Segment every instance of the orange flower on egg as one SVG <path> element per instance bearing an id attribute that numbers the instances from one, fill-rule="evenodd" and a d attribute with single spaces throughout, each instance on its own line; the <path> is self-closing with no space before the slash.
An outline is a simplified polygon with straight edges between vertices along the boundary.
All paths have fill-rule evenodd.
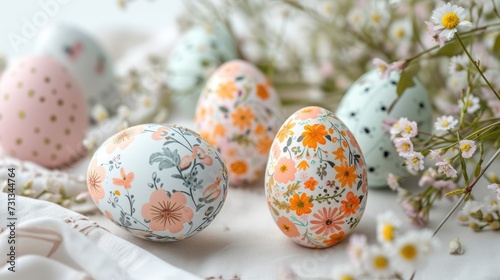
<path id="1" fill-rule="evenodd" d="M 279 131 L 276 137 L 278 138 L 280 142 L 283 142 L 287 137 L 295 135 L 294 134 L 294 131 L 293 133 L 292 129 L 295 125 L 295 123 L 291 121 L 288 121 L 287 123 L 283 125 L 283 126 Z"/>
<path id="2" fill-rule="evenodd" d="M 239 160 L 230 164 L 230 171 L 235 174 L 240 175 L 244 174 L 246 173 L 248 169 L 247 164 L 243 161 Z"/>
<path id="3" fill-rule="evenodd" d="M 311 177 L 306 181 L 304 183 L 306 189 L 311 189 L 309 190 L 313 191 L 315 190 L 315 186 L 318 184 L 318 180 L 317 182 L 313 177 Z"/>
<path id="4" fill-rule="evenodd" d="M 233 99 L 234 97 L 234 93 L 238 90 L 233 81 L 227 81 L 229 82 L 219 84 L 216 90 L 217 95 L 222 99 Z"/>
<path id="5" fill-rule="evenodd" d="M 335 160 L 340 160 L 341 162 L 345 160 L 346 160 L 345 154 L 343 149 L 340 147 L 338 147 L 338 149 L 336 151 L 332 152 L 335 156 Z"/>
<path id="6" fill-rule="evenodd" d="M 257 145 L 257 149 L 260 154 L 268 154 L 273 141 L 269 136 L 265 135 L 258 140 Z"/>
<path id="7" fill-rule="evenodd" d="M 360 207 L 360 200 L 353 192 L 349 192 L 346 197 L 346 200 L 341 201 L 342 206 L 338 209 L 344 214 L 344 217 L 347 217 L 352 214 L 355 214 Z"/>
<path id="8" fill-rule="evenodd" d="M 282 232 L 289 237 L 296 237 L 300 236 L 300 234 L 298 230 L 296 225 L 291 221 L 287 218 L 282 216 L 278 218 L 277 223 Z"/>
<path id="9" fill-rule="evenodd" d="M 335 177 L 341 184 L 343 188 L 347 185 L 351 188 L 353 187 L 352 186 L 355 182 L 358 177 L 358 176 L 355 172 L 355 168 L 352 164 L 350 167 L 347 163 L 348 162 L 343 162 L 341 166 L 336 165 L 334 168 L 337 173 Z"/>
<path id="10" fill-rule="evenodd" d="M 243 130 L 251 126 L 252 121 L 255 117 L 251 108 L 247 107 L 239 107 L 231 114 L 232 122 L 233 120 L 233 125 L 237 126 L 240 130 Z"/>
<path id="11" fill-rule="evenodd" d="M 257 96 L 263 100 L 265 100 L 269 98 L 269 94 L 267 88 L 262 84 L 257 84 L 257 88 L 256 90 Z"/>
<path id="12" fill-rule="evenodd" d="M 323 146 L 326 142 L 325 137 L 327 134 L 326 127 L 322 124 L 316 124 L 312 125 L 305 125 L 304 128 L 305 131 L 302 134 L 303 138 L 302 142 L 304 146 L 315 149 L 317 148 L 318 144 L 322 144 Z"/>
<path id="13" fill-rule="evenodd" d="M 310 196 L 308 196 L 304 193 L 303 193 L 299 196 L 296 192 L 293 197 L 291 197 L 289 201 L 290 203 L 289 209 L 296 211 L 296 215 L 300 216 L 304 214 L 308 214 L 312 212 L 311 207 L 315 206 L 310 202 L 309 203 Z"/>
<path id="14" fill-rule="evenodd" d="M 342 231 L 339 232 L 331 235 L 328 240 L 323 240 L 323 244 L 324 243 L 328 246 L 332 246 L 338 243 L 344 239 L 345 237 L 345 233 Z"/>

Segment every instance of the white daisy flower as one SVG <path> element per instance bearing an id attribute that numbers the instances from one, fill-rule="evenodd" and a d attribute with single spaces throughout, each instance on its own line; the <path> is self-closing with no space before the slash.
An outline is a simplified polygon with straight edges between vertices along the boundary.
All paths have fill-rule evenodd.
<path id="1" fill-rule="evenodd" d="M 419 152 L 413 152 L 406 155 L 405 156 L 405 162 L 407 166 L 407 169 L 411 172 L 416 172 L 424 169 L 424 156 Z"/>
<path id="2" fill-rule="evenodd" d="M 438 162 L 434 165 L 438 166 L 438 173 L 442 174 L 450 178 L 456 178 L 457 174 L 457 171 L 451 165 L 448 161 L 443 160 Z"/>
<path id="3" fill-rule="evenodd" d="M 449 73 L 450 75 L 461 74 L 466 74 L 469 64 L 469 60 L 467 56 L 465 55 L 457 55 L 459 56 L 455 56 L 451 57 L 449 65 Z"/>
<path id="4" fill-rule="evenodd" d="M 498 199 L 500 200 L 500 185 L 498 184 L 494 183 L 487 186 L 487 188 L 491 190 L 496 194 Z"/>
<path id="5" fill-rule="evenodd" d="M 370 246 L 363 254 L 362 264 L 368 274 L 373 277 L 386 278 L 394 273 L 392 261 L 388 252 L 377 246 Z"/>
<path id="6" fill-rule="evenodd" d="M 395 191 L 400 188 L 399 181 L 398 183 L 399 177 L 395 176 L 394 174 L 389 172 L 387 176 L 387 183 L 391 190 Z"/>
<path id="7" fill-rule="evenodd" d="M 436 123 L 435 121 L 434 126 L 435 130 L 441 131 L 445 131 L 453 129 L 458 123 L 458 119 L 457 121 L 453 116 L 447 115 L 449 116 L 443 116 L 437 118 Z"/>
<path id="8" fill-rule="evenodd" d="M 407 20 L 399 20 L 394 22 L 391 26 L 389 30 L 389 36 L 396 42 L 404 41 L 409 39 L 411 38 L 413 33 L 411 23 Z"/>
<path id="9" fill-rule="evenodd" d="M 368 19 L 368 25 L 377 30 L 379 30 L 386 27 L 390 19 L 390 15 L 388 11 L 384 9 L 376 8 L 374 8 L 370 13 Z"/>
<path id="10" fill-rule="evenodd" d="M 397 151 L 399 154 L 399 156 L 403 157 L 413 152 L 414 147 L 412 142 L 411 142 L 410 138 L 404 137 L 402 138 L 398 138 L 394 139 L 394 143 Z"/>
<path id="11" fill-rule="evenodd" d="M 462 73 L 458 73 L 458 74 L 449 75 L 446 81 L 446 85 L 449 90 L 454 93 L 459 93 L 466 88 L 468 84 L 467 75 Z"/>
<path id="12" fill-rule="evenodd" d="M 377 241 L 382 244 L 387 244 L 392 243 L 396 240 L 397 234 L 397 229 L 401 226 L 401 222 L 392 211 L 387 211 L 382 214 L 377 216 Z"/>
<path id="13" fill-rule="evenodd" d="M 404 137 L 409 137 L 407 138 L 415 137 L 418 133 L 418 127 L 416 122 L 414 121 L 409 121 L 405 123 L 405 124 L 402 128 L 401 135 Z"/>
<path id="14" fill-rule="evenodd" d="M 467 113 L 471 114 L 478 110 L 480 107 L 479 101 L 480 102 L 479 98 L 471 94 L 465 101 L 466 111 Z M 459 107 L 462 109 L 464 105 L 464 102 L 461 100 L 459 100 Z"/>
<path id="15" fill-rule="evenodd" d="M 383 79 L 388 79 L 390 75 L 391 69 L 391 65 L 390 65 L 385 61 L 377 57 L 372 60 L 372 63 L 375 65 L 380 78 Z"/>
<path id="16" fill-rule="evenodd" d="M 389 131 L 391 135 L 391 140 L 394 140 L 395 136 L 403 132 L 403 130 L 407 129 L 408 126 L 410 126 L 410 133 L 411 131 L 411 125 L 409 120 L 405 117 L 402 117 L 394 123 Z"/>
<path id="17" fill-rule="evenodd" d="M 432 12 L 431 20 L 435 23 L 434 30 L 440 32 L 438 37 L 443 37 L 449 41 L 460 28 L 460 31 L 472 28 L 472 23 L 469 21 L 464 8 L 456 5 L 451 5 L 451 3 L 446 3 L 446 4 L 437 9 Z"/>
<path id="18" fill-rule="evenodd" d="M 476 146 L 475 141 L 471 140 L 461 140 L 460 142 L 459 140 L 459 145 L 461 152 L 463 158 L 468 158 L 472 157 L 472 156 L 476 150 Z"/>
<path id="19" fill-rule="evenodd" d="M 497 196 L 500 195 L 500 192 L 496 194 L 498 195 L 496 196 L 488 195 L 484 198 L 483 202 L 488 212 L 491 212 L 500 211 L 500 198 L 498 197 Z"/>
<path id="20" fill-rule="evenodd" d="M 345 264 L 341 265 L 337 265 L 333 268 L 332 273 L 332 279 L 335 280 L 353 280 L 360 279 L 359 276 L 359 268 L 354 267 L 352 264 Z"/>
<path id="21" fill-rule="evenodd" d="M 442 161 L 442 159 L 441 155 L 438 151 L 430 150 L 429 154 L 429 158 L 432 160 L 435 160 Z M 435 169 L 429 168 L 430 169 L 434 170 Z"/>
<path id="22" fill-rule="evenodd" d="M 357 8 L 355 8 L 350 11 L 347 18 L 348 23 L 356 29 L 361 29 L 364 24 L 365 24 L 366 16 L 362 10 Z"/>
<path id="23" fill-rule="evenodd" d="M 108 111 L 107 110 L 104 106 L 100 104 L 97 104 L 92 107 L 91 114 L 92 120 L 93 118 L 96 122 L 100 123 L 108 119 L 109 115 Z"/>
<path id="24" fill-rule="evenodd" d="M 349 239 L 349 243 L 347 246 L 347 251 L 351 262 L 357 265 L 360 265 L 362 260 L 362 254 L 365 249 L 366 251 L 367 245 L 367 238 L 365 235 L 359 234 L 353 234 Z"/>
<path id="25" fill-rule="evenodd" d="M 468 215 L 473 214 L 479 211 L 481 211 L 482 212 L 484 210 L 485 206 L 484 204 L 478 201 L 474 200 L 470 200 L 465 203 L 465 204 L 462 211 Z"/>
<path id="26" fill-rule="evenodd" d="M 410 231 L 396 240 L 393 248 L 394 260 L 394 267 L 397 267 L 400 272 L 410 273 L 420 268 L 425 265 L 428 259 L 428 255 L 434 251 L 437 246 L 436 242 L 432 240 L 432 233 L 428 230 L 424 230 L 420 231 Z"/>

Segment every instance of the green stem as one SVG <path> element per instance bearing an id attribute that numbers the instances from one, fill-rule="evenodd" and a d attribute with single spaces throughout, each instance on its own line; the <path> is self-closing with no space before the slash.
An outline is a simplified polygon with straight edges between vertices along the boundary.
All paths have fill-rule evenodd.
<path id="1" fill-rule="evenodd" d="M 462 48 L 468 57 L 470 61 L 475 67 L 480 74 L 483 79 L 487 84 L 492 91 L 497 97 L 500 101 L 500 96 L 490 83 L 488 79 L 485 77 L 483 73 L 480 69 L 478 65 L 471 56 L 461 39 L 457 32 L 456 34 L 455 32 L 455 36 L 459 42 L 462 47 Z"/>

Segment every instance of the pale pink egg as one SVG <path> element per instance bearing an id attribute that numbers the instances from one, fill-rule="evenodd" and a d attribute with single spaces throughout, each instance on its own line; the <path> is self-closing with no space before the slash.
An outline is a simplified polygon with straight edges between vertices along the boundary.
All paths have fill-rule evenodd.
<path id="1" fill-rule="evenodd" d="M 84 98 L 76 81 L 65 68 L 51 58 L 42 56 L 30 56 L 23 58 L 12 64 L 4 73 L 0 82 L 0 144 L 5 154 L 24 160 L 28 160 L 49 168 L 59 168 L 67 166 L 74 162 L 86 153 L 82 143 L 88 128 L 88 114 Z"/>

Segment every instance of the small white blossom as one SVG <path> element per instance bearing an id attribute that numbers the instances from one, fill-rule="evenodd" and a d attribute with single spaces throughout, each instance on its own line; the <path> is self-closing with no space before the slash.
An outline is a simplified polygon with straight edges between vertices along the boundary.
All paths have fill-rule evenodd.
<path id="1" fill-rule="evenodd" d="M 409 138 L 403 137 L 405 138 L 398 138 L 394 139 L 394 143 L 396 148 L 396 150 L 399 154 L 399 156 L 403 157 L 413 152 L 414 150 L 414 148 L 413 144 Z"/>
<path id="2" fill-rule="evenodd" d="M 460 241 L 459 238 L 454 238 L 449 242 L 448 247 L 449 254 L 456 254 L 460 255 L 464 252 Z"/>
<path id="3" fill-rule="evenodd" d="M 377 246 L 371 245 L 368 249 L 364 251 L 362 262 L 362 266 L 364 267 L 366 271 L 371 277 L 380 278 L 386 278 L 394 273 L 393 265 L 391 259 L 390 253 L 381 248 Z"/>
<path id="4" fill-rule="evenodd" d="M 498 199 L 500 200 L 500 185 L 495 183 L 491 184 L 486 187 L 491 190 L 496 194 Z"/>
<path id="5" fill-rule="evenodd" d="M 459 145 L 462 155 L 463 158 L 468 158 L 472 157 L 472 156 L 476 150 L 476 145 L 474 141 L 472 140 L 461 140 L 460 142 L 459 140 Z"/>
<path id="6" fill-rule="evenodd" d="M 396 240 L 397 236 L 397 229 L 401 226 L 401 222 L 392 211 L 386 211 L 386 212 L 377 216 L 377 241 L 382 244 L 387 244 L 392 243 Z"/>
<path id="7" fill-rule="evenodd" d="M 390 75 L 391 69 L 391 65 L 390 65 L 385 61 L 377 57 L 372 60 L 372 63 L 376 66 L 377 72 L 378 73 L 380 78 L 383 79 L 388 79 Z"/>
<path id="8" fill-rule="evenodd" d="M 366 250 L 367 246 L 368 246 L 367 242 L 367 238 L 365 235 L 359 234 L 354 234 L 349 238 L 349 242 L 347 246 L 347 252 L 352 263 L 357 264 L 355 265 L 360 265 L 362 260 L 362 254 L 364 250 Z"/>
<path id="9" fill-rule="evenodd" d="M 439 131 L 445 131 L 453 129 L 458 123 L 458 119 L 457 121 L 453 116 L 447 115 L 449 116 L 444 116 L 438 117 L 435 123 L 434 124 L 435 129 Z"/>
<path id="10" fill-rule="evenodd" d="M 414 152 L 407 154 L 405 157 L 405 162 L 407 166 L 407 168 L 411 173 L 411 171 L 416 172 L 424 169 L 424 159 L 423 155 L 419 152 Z"/>
<path id="11" fill-rule="evenodd" d="M 480 107 L 479 101 L 480 102 L 479 98 L 478 98 L 471 94 L 465 101 L 466 112 L 470 114 L 475 113 L 473 112 L 477 111 Z M 462 109 L 464 106 L 464 102 L 461 100 L 459 100 L 459 107 Z"/>
<path id="12" fill-rule="evenodd" d="M 400 186 L 398 180 L 399 178 L 392 173 L 389 172 L 387 176 L 387 183 L 391 190 L 396 191 Z"/>
<path id="13" fill-rule="evenodd" d="M 97 105 L 94 105 L 91 111 L 91 117 L 97 122 L 102 122 L 108 119 L 109 115 L 109 114 L 107 110 L 104 106 L 100 104 L 95 104 Z"/>
<path id="14" fill-rule="evenodd" d="M 335 280 L 347 280 L 345 279 L 353 280 L 360 279 L 359 276 L 359 268 L 354 267 L 352 264 L 345 264 L 341 265 L 335 265 L 332 271 L 332 279 Z"/>
<path id="15" fill-rule="evenodd" d="M 498 196 L 500 194 L 500 193 L 496 196 L 490 195 L 485 196 L 483 200 L 483 202 L 488 212 L 500 211 L 500 199 Z"/>
<path id="16" fill-rule="evenodd" d="M 428 259 L 428 255 L 433 252 L 438 245 L 432 238 L 432 233 L 428 230 L 423 230 L 419 231 L 410 231 L 396 240 L 393 250 L 394 259 L 394 265 L 398 270 L 406 273 L 410 273 L 420 268 L 425 265 Z"/>
<path id="17" fill-rule="evenodd" d="M 408 121 L 403 127 L 401 133 L 402 136 L 405 137 L 412 138 L 410 137 L 415 137 L 418 133 L 418 127 L 416 122 L 414 121 Z"/>
<path id="18" fill-rule="evenodd" d="M 474 200 L 470 200 L 466 202 L 463 208 L 463 212 L 469 215 L 483 210 L 485 206 L 484 204 L 478 201 Z"/>
<path id="19" fill-rule="evenodd" d="M 443 160 L 436 163 L 435 165 L 438 166 L 438 173 L 442 174 L 450 178 L 456 178 L 457 174 L 457 171 L 451 165 L 448 161 Z"/>
<path id="20" fill-rule="evenodd" d="M 441 161 L 442 159 L 442 158 L 439 152 L 432 150 L 430 150 L 429 157 L 432 160 L 436 160 Z"/>
<path id="21" fill-rule="evenodd" d="M 409 127 L 410 127 L 410 133 L 411 131 L 411 124 L 409 120 L 407 118 L 403 117 L 402 117 L 393 124 L 389 132 L 391 135 L 391 140 L 392 140 L 398 135 L 403 133 L 403 131 Z"/>
<path id="22" fill-rule="evenodd" d="M 451 3 L 446 3 L 446 4 L 437 9 L 433 11 L 431 19 L 435 23 L 434 30 L 440 32 L 438 37 L 442 37 L 449 41 L 458 30 L 456 29 L 460 29 L 460 31 L 465 30 L 472 27 L 472 23 L 469 21 L 464 8 L 456 5 L 451 5 Z"/>
<path id="23" fill-rule="evenodd" d="M 449 74 L 451 75 L 462 74 L 466 74 L 469 64 L 469 60 L 467 56 L 465 55 L 457 55 L 459 56 L 455 56 L 451 57 L 449 67 Z M 460 75 L 460 76 L 464 77 L 461 75 Z"/>
<path id="24" fill-rule="evenodd" d="M 448 76 L 446 83 L 447 87 L 451 92 L 455 93 L 459 93 L 464 90 L 467 86 L 468 85 L 467 76 L 464 74 L 454 74 L 456 75 L 452 75 Z"/>
<path id="25" fill-rule="evenodd" d="M 356 8 L 350 11 L 347 17 L 348 23 L 355 29 L 361 29 L 361 28 L 364 24 L 366 19 L 366 15 L 364 14 L 363 10 Z"/>

